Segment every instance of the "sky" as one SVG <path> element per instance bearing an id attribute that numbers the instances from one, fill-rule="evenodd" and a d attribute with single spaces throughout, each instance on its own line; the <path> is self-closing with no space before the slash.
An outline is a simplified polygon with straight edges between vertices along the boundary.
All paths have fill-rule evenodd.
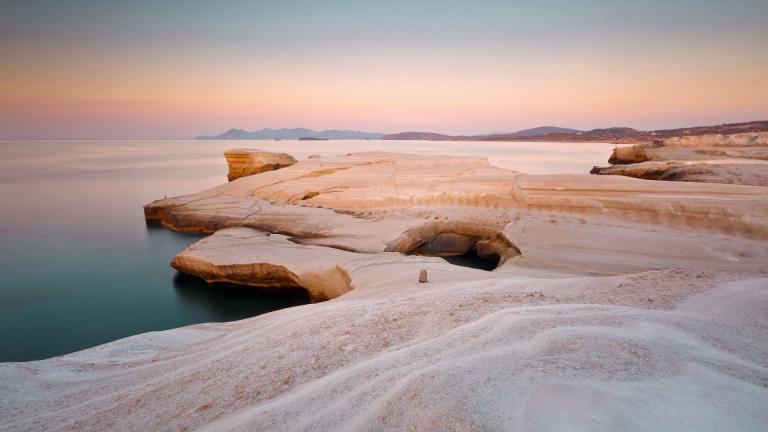
<path id="1" fill-rule="evenodd" d="M 654 1 L 518 0 L 258 1 L 72 1 L 0 0 L 0 139 L 172 139 L 219 133 L 232 127 L 248 129 L 291 127 L 355 129 L 373 132 L 428 131 L 458 134 L 504 132 L 545 125 L 587 129 L 625 125 L 645 130 L 768 119 L 768 0 L 676 0 Z"/>

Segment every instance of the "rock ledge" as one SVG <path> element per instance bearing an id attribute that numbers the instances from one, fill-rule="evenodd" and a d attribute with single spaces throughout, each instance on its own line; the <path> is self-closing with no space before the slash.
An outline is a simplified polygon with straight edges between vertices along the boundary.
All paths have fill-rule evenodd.
<path id="1" fill-rule="evenodd" d="M 291 155 L 284 153 L 278 153 L 268 152 L 256 149 L 242 148 L 228 149 L 224 153 L 226 159 L 229 167 L 228 178 L 230 182 L 239 178 L 290 166 L 298 162 Z"/>

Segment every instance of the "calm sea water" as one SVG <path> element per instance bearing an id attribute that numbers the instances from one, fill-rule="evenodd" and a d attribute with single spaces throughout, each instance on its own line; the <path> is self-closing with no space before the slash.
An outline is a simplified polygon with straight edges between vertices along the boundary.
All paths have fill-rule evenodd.
<path id="1" fill-rule="evenodd" d="M 226 164 L 221 152 L 230 147 L 252 147 L 291 153 L 300 160 L 311 154 L 329 155 L 368 150 L 434 154 L 485 155 L 497 166 L 533 173 L 586 173 L 593 165 L 605 163 L 610 149 L 609 144 L 362 141 L 23 141 L 0 141 L 0 361 L 26 361 L 64 354 L 139 333 L 204 322 L 237 320 L 301 303 L 301 299 L 288 299 L 242 287 L 209 286 L 198 279 L 178 274 L 169 265 L 173 255 L 201 236 L 178 233 L 144 224 L 142 205 L 155 199 L 197 192 L 226 182 Z"/>

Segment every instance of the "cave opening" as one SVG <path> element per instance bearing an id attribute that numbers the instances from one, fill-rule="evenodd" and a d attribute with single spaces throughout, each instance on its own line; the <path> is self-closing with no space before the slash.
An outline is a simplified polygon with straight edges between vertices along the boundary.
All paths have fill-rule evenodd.
<path id="1" fill-rule="evenodd" d="M 462 223 L 453 221 L 430 223 L 414 228 L 402 233 L 400 237 L 388 243 L 386 250 L 411 255 L 415 255 L 439 257 L 451 264 L 488 271 L 494 270 L 511 258 L 521 255 L 520 250 L 504 236 L 503 232 L 490 228 L 486 228 L 477 224 L 468 222 Z"/>
<path id="2" fill-rule="evenodd" d="M 500 260 L 498 256 L 488 256 L 482 257 L 478 255 L 476 250 L 473 249 L 461 255 L 445 256 L 441 257 L 451 264 L 454 265 L 478 269 L 488 271 L 494 270 L 499 264 Z"/>
<path id="3" fill-rule="evenodd" d="M 481 237 L 448 232 L 439 234 L 429 239 L 423 241 L 415 248 L 408 253 L 412 255 L 433 256 L 439 257 L 453 265 L 489 271 L 496 269 L 501 262 L 501 258 L 495 249 L 489 246 L 489 240 Z"/>

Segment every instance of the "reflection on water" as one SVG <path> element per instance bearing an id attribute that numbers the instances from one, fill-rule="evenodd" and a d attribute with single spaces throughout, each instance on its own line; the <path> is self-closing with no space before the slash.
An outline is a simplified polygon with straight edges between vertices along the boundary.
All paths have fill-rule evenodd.
<path id="1" fill-rule="evenodd" d="M 212 321 L 231 321 L 238 320 L 280 309 L 309 303 L 309 297 L 306 290 L 299 288 L 277 292 L 265 292 L 253 287 L 224 284 L 210 284 L 200 278 L 183 273 L 177 272 L 172 279 L 179 301 L 190 307 L 207 309 L 209 314 L 213 317 Z"/>
<path id="2" fill-rule="evenodd" d="M 230 147 L 253 147 L 290 153 L 302 160 L 311 154 L 328 155 L 360 151 L 379 151 L 486 156 L 497 166 L 533 173 L 586 173 L 595 164 L 604 163 L 611 146 L 600 144 L 359 141 L 36 141 L 0 141 L 0 342 L 0 361 L 20 361 L 38 359 L 71 352 L 139 333 L 172 328 L 195 323 L 239 319 L 302 303 L 304 299 L 263 294 L 251 288 L 212 287 L 199 280 L 181 277 L 168 265 L 175 254 L 202 236 L 178 233 L 144 223 L 142 206 L 156 199 L 197 192 L 226 182 L 226 164 L 221 152 Z"/>

